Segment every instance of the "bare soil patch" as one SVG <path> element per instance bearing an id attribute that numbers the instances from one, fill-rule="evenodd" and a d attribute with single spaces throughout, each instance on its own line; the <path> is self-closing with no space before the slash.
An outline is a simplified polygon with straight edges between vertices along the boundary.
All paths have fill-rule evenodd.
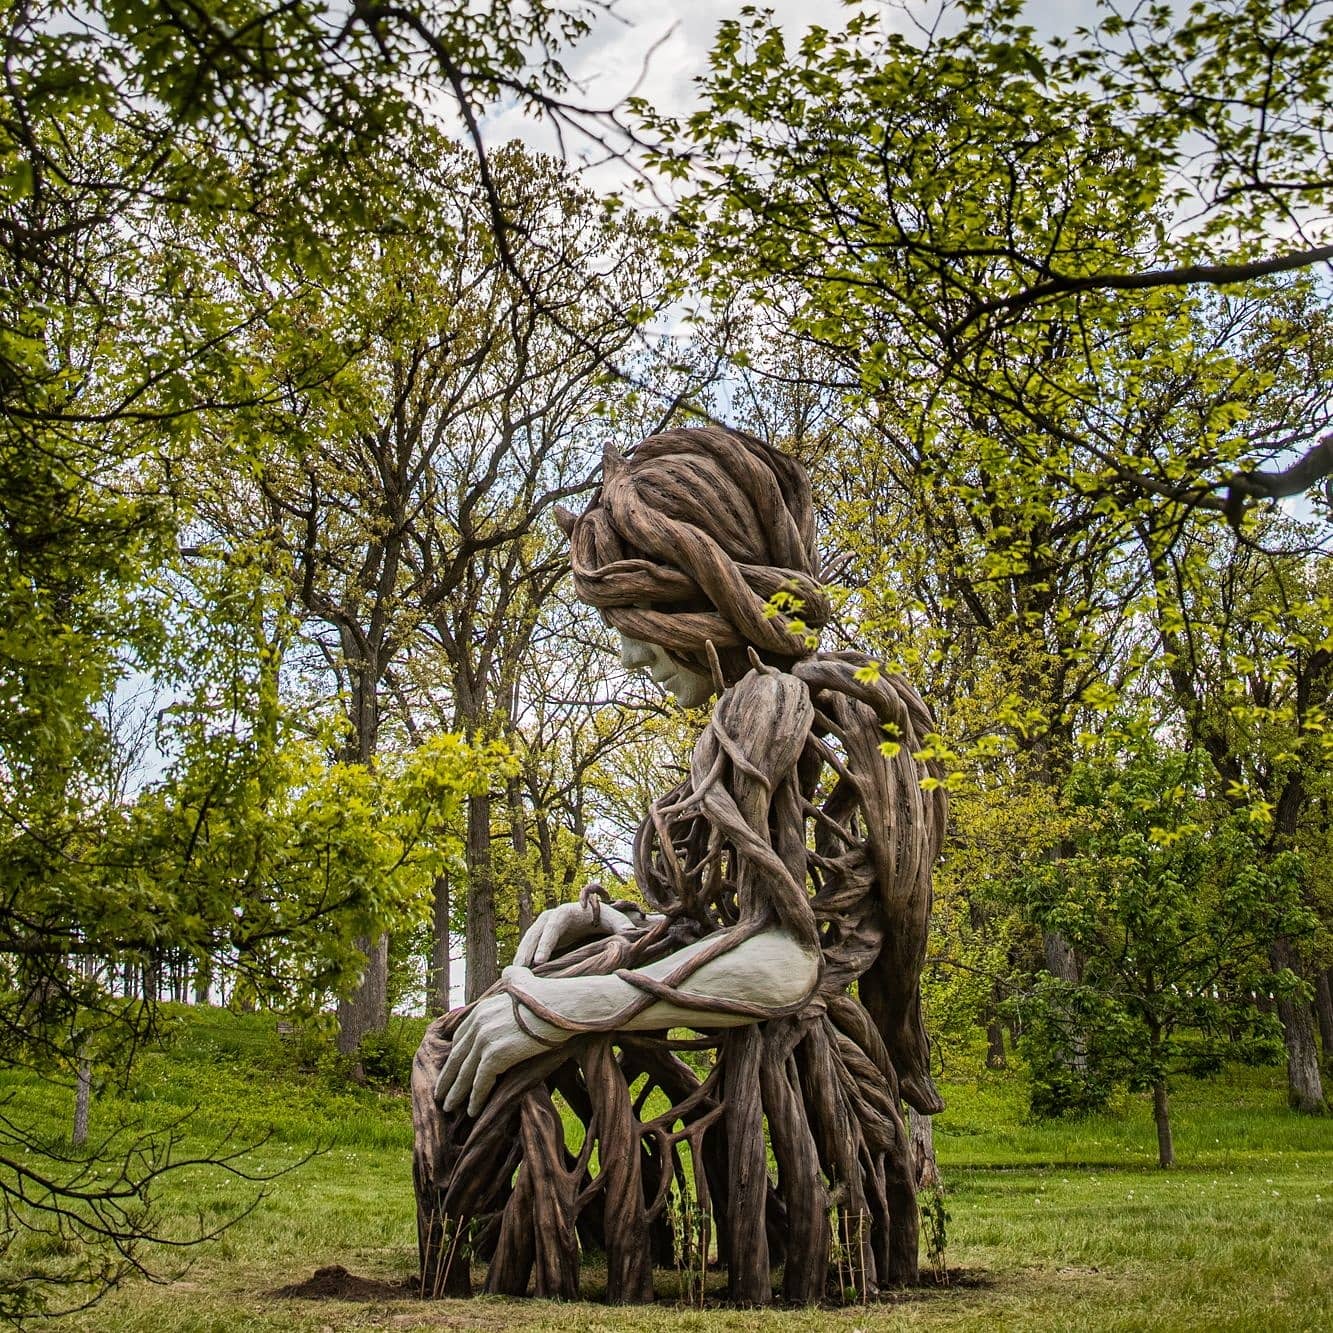
<path id="1" fill-rule="evenodd" d="M 359 1276 L 351 1273 L 340 1264 L 317 1269 L 309 1279 L 274 1290 L 270 1295 L 284 1299 L 364 1301 L 400 1299 L 418 1294 L 417 1282 L 409 1279 L 384 1280 Z"/>

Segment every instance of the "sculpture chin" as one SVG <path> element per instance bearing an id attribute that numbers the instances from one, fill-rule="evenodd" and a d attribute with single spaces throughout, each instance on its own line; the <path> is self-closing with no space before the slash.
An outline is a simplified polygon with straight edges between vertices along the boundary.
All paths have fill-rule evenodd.
<path id="1" fill-rule="evenodd" d="M 668 690 L 682 707 L 698 707 L 708 702 L 714 691 L 711 679 L 698 673 L 681 669 L 665 683 Z"/>

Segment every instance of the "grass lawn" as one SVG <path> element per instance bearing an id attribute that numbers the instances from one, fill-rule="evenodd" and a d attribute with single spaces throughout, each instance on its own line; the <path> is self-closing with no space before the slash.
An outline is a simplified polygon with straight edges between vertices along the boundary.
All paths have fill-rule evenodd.
<path id="1" fill-rule="evenodd" d="M 329 1076 L 295 1073 L 271 1017 L 185 1010 L 181 1035 L 169 1052 L 147 1056 L 129 1098 L 104 1095 L 94 1104 L 94 1136 L 117 1122 L 161 1126 L 196 1104 L 189 1147 L 227 1133 L 246 1141 L 272 1134 L 254 1157 L 267 1168 L 289 1164 L 320 1145 L 329 1150 L 273 1184 L 260 1206 L 215 1243 L 159 1263 L 189 1269 L 160 1286 L 136 1281 L 64 1327 L 132 1331 L 413 1329 L 656 1330 L 1122 1329 L 1333 1330 L 1333 1120 L 1299 1117 L 1286 1110 L 1281 1069 L 1236 1069 L 1211 1082 L 1183 1081 L 1173 1097 L 1178 1169 L 1159 1172 L 1150 1113 L 1144 1099 L 1127 1099 L 1113 1114 L 1072 1123 L 1028 1124 L 1019 1074 L 987 1074 L 943 1086 L 950 1110 L 936 1121 L 936 1147 L 949 1192 L 948 1285 L 899 1294 L 875 1305 L 834 1310 L 687 1310 L 673 1304 L 675 1274 L 662 1274 L 659 1305 L 646 1310 L 494 1299 L 421 1303 L 407 1292 L 416 1262 L 410 1171 L 410 1118 L 406 1095 L 343 1087 Z M 71 1095 L 7 1075 L 0 1083 L 10 1117 L 56 1132 L 68 1122 Z M 220 1218 L 248 1194 L 240 1184 L 206 1175 L 174 1188 L 163 1204 L 206 1218 Z M 359 1299 L 304 1299 L 276 1294 L 335 1264 L 349 1270 Z"/>

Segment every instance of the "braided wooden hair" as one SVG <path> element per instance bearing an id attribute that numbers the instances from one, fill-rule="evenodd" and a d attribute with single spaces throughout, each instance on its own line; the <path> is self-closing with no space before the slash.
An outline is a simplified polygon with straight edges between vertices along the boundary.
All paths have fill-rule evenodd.
<path id="1" fill-rule="evenodd" d="M 808 477 L 799 463 L 756 439 L 717 427 L 671 430 L 646 439 L 623 457 L 608 446 L 602 484 L 581 517 L 559 510 L 557 517 L 570 538 L 575 587 L 581 601 L 601 609 L 608 623 L 631 638 L 654 643 L 694 663 L 705 663 L 707 642 L 718 649 L 750 647 L 789 660 L 811 652 L 816 630 L 830 619 L 831 607 L 818 579 L 813 510 Z"/>

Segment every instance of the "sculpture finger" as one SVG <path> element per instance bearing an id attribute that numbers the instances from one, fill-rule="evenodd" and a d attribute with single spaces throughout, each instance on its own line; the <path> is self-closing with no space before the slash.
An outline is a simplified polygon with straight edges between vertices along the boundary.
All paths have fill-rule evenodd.
<path id="1" fill-rule="evenodd" d="M 436 1081 L 434 1095 L 436 1103 L 443 1105 L 445 1099 L 456 1084 L 459 1074 L 470 1054 L 476 1039 L 476 1025 L 470 1016 L 463 1023 L 455 1034 L 446 1062 Z"/>
<path id="2" fill-rule="evenodd" d="M 551 912 L 551 919 L 545 925 L 535 948 L 532 965 L 540 965 L 548 961 L 555 949 L 559 947 L 567 932 L 569 924 L 574 924 L 568 920 L 570 913 L 565 913 L 564 907 L 574 906 L 576 911 L 582 917 L 582 910 L 575 905 L 568 904 Z"/>
<path id="3" fill-rule="evenodd" d="M 524 933 L 515 952 L 514 961 L 518 965 L 529 967 L 535 963 L 535 954 L 544 931 L 544 925 L 539 917 Z"/>
<path id="4" fill-rule="evenodd" d="M 488 1045 L 473 1074 L 473 1084 L 468 1106 L 468 1114 L 474 1118 L 480 1114 L 499 1076 L 508 1070 L 514 1062 L 512 1054 L 508 1055 L 500 1043 Z"/>
<path id="5" fill-rule="evenodd" d="M 443 1104 L 445 1110 L 450 1112 L 458 1109 L 468 1098 L 473 1089 L 473 1084 L 479 1067 L 486 1053 L 488 1042 L 484 1035 L 479 1033 L 477 1038 L 473 1041 Z"/>

